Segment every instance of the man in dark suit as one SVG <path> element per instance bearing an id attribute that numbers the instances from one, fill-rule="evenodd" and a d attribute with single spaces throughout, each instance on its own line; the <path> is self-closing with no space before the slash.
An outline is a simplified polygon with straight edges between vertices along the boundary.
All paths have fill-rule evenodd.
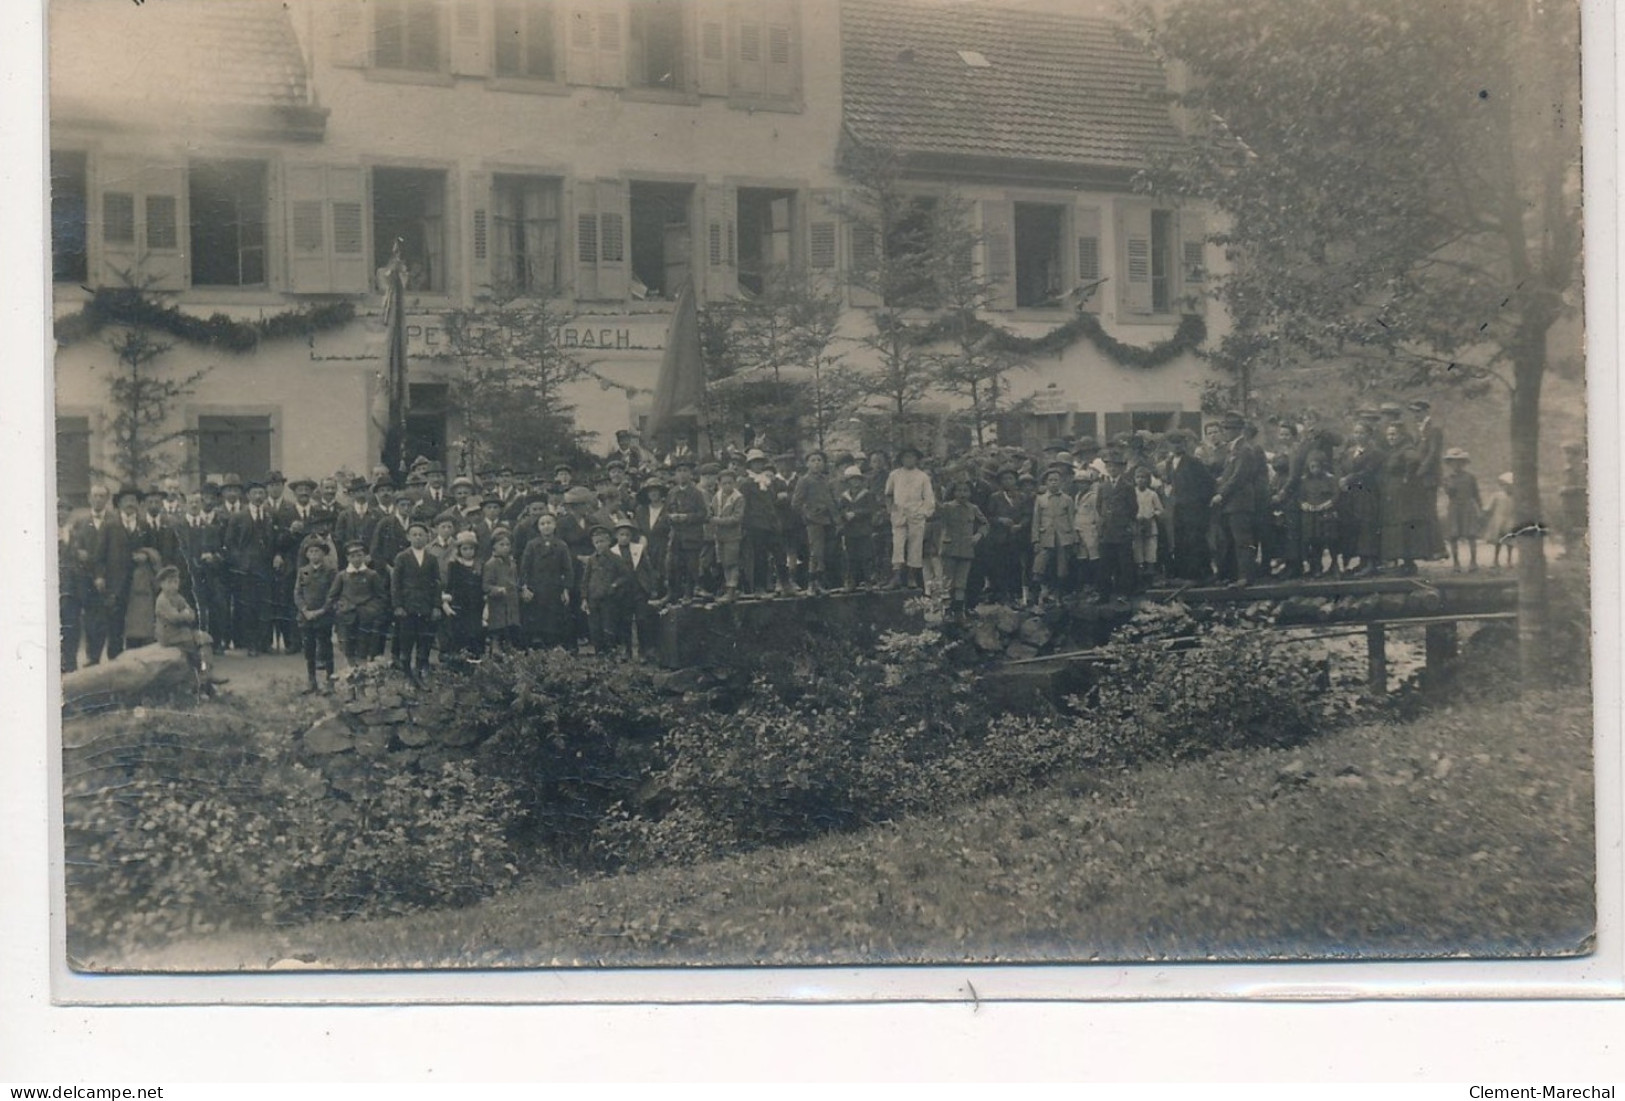
<path id="1" fill-rule="evenodd" d="M 408 546 L 394 557 L 391 572 L 391 588 L 396 628 L 396 663 L 414 684 L 421 684 L 421 675 L 427 671 L 441 606 L 442 581 L 438 559 L 427 551 L 429 534 L 426 522 L 414 519 L 408 524 Z"/>
<path id="2" fill-rule="evenodd" d="M 1408 408 L 1416 418 L 1417 468 L 1415 483 L 1415 509 L 1417 522 L 1422 523 L 1424 538 L 1422 544 L 1430 557 L 1442 557 L 1445 548 L 1438 511 L 1438 495 L 1442 477 L 1442 466 L 1445 444 L 1442 428 L 1433 421 L 1430 414 L 1430 403 L 1424 399 L 1415 399 L 1408 403 Z"/>
<path id="3" fill-rule="evenodd" d="M 1205 581 L 1211 571 L 1209 533 L 1211 517 L 1211 500 L 1216 490 L 1216 480 L 1207 464 L 1190 454 L 1190 439 L 1183 431 L 1177 430 L 1167 437 L 1171 454 L 1164 468 L 1164 479 L 1169 489 L 1165 505 L 1169 519 L 1172 577 L 1195 582 Z"/>
<path id="4" fill-rule="evenodd" d="M 128 608 L 135 553 L 143 548 L 143 526 L 139 514 L 140 492 L 131 485 L 120 488 L 115 500 L 118 513 L 94 515 L 88 522 L 95 537 L 95 546 L 92 556 L 92 588 L 99 600 L 99 614 L 93 631 L 87 628 L 87 666 L 96 664 L 101 660 L 103 645 L 108 659 L 116 658 L 124 649 L 126 615 Z"/>
<path id="5" fill-rule="evenodd" d="M 228 518 L 224 534 L 224 544 L 229 572 L 235 589 L 234 629 L 237 645 L 251 655 L 269 652 L 271 644 L 271 618 L 273 606 L 277 533 L 263 482 L 250 481 L 245 484 L 247 499 L 244 507 Z"/>
<path id="6" fill-rule="evenodd" d="M 228 635 L 229 606 L 223 613 L 220 609 L 220 577 L 223 565 L 223 525 L 212 509 L 218 490 L 213 493 L 200 492 L 189 495 L 184 513 L 172 526 L 179 553 L 178 567 L 182 578 L 183 595 L 196 610 L 200 628 L 211 635 L 218 650 Z"/>
<path id="7" fill-rule="evenodd" d="M 371 496 L 370 488 L 365 478 L 357 476 L 346 487 L 351 502 L 335 517 L 333 535 L 335 543 L 342 548 L 353 542 L 359 542 L 365 547 L 371 548 L 373 536 L 382 512 Z"/>
<path id="8" fill-rule="evenodd" d="M 1217 482 L 1211 504 L 1221 519 L 1219 565 L 1223 579 L 1244 586 L 1253 579 L 1258 547 L 1258 519 L 1261 508 L 1266 501 L 1268 470 L 1263 451 L 1248 439 L 1246 421 L 1237 413 L 1227 413 L 1221 422 L 1225 436 L 1229 437 L 1223 470 Z"/>
<path id="9" fill-rule="evenodd" d="M 1138 504 L 1134 482 L 1128 471 L 1128 457 L 1120 448 L 1112 448 L 1105 453 L 1104 460 L 1108 473 L 1100 487 L 1098 501 L 1101 566 L 1101 592 L 1106 599 L 1132 595 L 1136 587 L 1136 571 L 1133 554 L 1133 543 Z"/>

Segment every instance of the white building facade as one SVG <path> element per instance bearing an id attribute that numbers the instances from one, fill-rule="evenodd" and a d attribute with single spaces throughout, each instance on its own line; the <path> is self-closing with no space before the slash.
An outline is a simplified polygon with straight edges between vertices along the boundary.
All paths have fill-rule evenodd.
<path id="1" fill-rule="evenodd" d="M 1155 68 L 1088 20 L 882 0 L 570 0 L 177 0 L 142 7 L 59 0 L 51 12 L 53 278 L 58 319 L 74 319 L 98 291 L 135 278 L 185 315 L 286 324 L 290 311 L 350 303 L 355 319 L 264 338 L 245 352 L 178 336 L 158 363 L 177 378 L 208 370 L 172 416 L 187 433 L 171 463 L 188 478 L 368 469 L 381 452 L 385 363 L 378 274 L 397 239 L 408 270 L 409 450 L 456 464 L 459 420 L 450 398 L 444 315 L 481 303 L 497 283 L 558 300 L 564 343 L 579 346 L 595 374 L 570 392 L 578 422 L 603 444 L 647 415 L 676 290 L 689 279 L 706 301 L 750 292 L 774 264 L 827 272 L 839 283 L 855 242 L 838 218 L 841 142 L 887 141 L 906 151 L 909 178 L 925 195 L 949 187 L 974 202 L 983 243 L 975 261 L 1001 282 L 994 322 L 1019 335 L 1040 336 L 1074 317 L 1077 285 L 1101 288 L 1086 304 L 1108 341 L 1077 339 L 1012 378 L 1012 399 L 1036 394 L 1030 410 L 1000 429 L 1026 442 L 1192 422 L 1207 370 L 1189 350 L 1152 369 L 1121 365 L 1109 341 L 1143 348 L 1173 340 L 1186 313 L 1204 308 L 1209 343 L 1223 322 L 1198 302 L 1214 252 L 1199 213 L 1159 207 L 1131 190 L 1148 148 L 1174 139 Z M 56 359 L 58 475 L 63 495 L 82 498 L 95 471 L 112 466 L 107 380 L 114 365 L 103 331 L 60 341 Z M 1088 98 L 1087 112 L 1033 99 L 1060 89 Z M 860 331 L 868 302 L 852 289 L 844 329 Z M 1045 131 L 1054 113 L 1083 119 Z"/>

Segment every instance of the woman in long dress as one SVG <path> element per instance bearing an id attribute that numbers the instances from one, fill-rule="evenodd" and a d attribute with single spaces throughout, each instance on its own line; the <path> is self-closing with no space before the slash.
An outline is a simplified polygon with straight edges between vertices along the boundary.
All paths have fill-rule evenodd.
<path id="1" fill-rule="evenodd" d="M 1419 509 L 1419 498 L 1424 487 L 1420 485 L 1418 473 L 1418 451 L 1414 441 L 1407 439 L 1399 425 L 1390 424 L 1386 430 L 1387 451 L 1383 461 L 1379 488 L 1381 556 L 1384 561 L 1398 564 L 1402 573 L 1414 573 L 1416 558 L 1426 556 L 1429 529 Z"/>

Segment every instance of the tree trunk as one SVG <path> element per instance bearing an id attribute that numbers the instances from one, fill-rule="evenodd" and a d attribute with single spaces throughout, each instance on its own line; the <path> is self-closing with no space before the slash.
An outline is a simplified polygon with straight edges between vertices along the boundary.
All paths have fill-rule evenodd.
<path id="1" fill-rule="evenodd" d="M 1545 365 L 1546 326 L 1527 321 L 1518 334 L 1514 348 L 1514 389 L 1511 402 L 1510 435 L 1513 474 L 1514 540 L 1517 562 L 1520 663 L 1525 684 L 1537 684 L 1548 666 L 1548 627 L 1547 576 L 1544 543 L 1545 531 L 1539 483 L 1540 394 Z"/>

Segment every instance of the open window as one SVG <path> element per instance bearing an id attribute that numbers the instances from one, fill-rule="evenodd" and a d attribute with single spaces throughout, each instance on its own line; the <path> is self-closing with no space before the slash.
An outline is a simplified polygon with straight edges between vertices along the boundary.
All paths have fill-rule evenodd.
<path id="1" fill-rule="evenodd" d="M 552 82 L 558 79 L 553 5 L 551 0 L 496 0 L 493 10 L 495 38 L 494 43 L 494 75 L 501 78 Z"/>
<path id="2" fill-rule="evenodd" d="M 628 36 L 629 40 L 627 82 L 630 87 L 670 90 L 687 90 L 690 86 L 685 10 L 687 6 L 682 0 L 630 0 Z"/>
<path id="3" fill-rule="evenodd" d="M 1013 204 L 1013 220 L 1015 303 L 1018 308 L 1059 307 L 1066 290 L 1062 249 L 1066 212 L 1064 206 L 1018 202 Z"/>
<path id="4" fill-rule="evenodd" d="M 389 264 L 394 243 L 400 241 L 402 259 L 406 266 L 406 290 L 443 293 L 448 289 L 445 257 L 445 207 L 446 175 L 445 171 L 378 167 L 372 170 L 373 249 L 375 267 L 381 269 Z"/>
<path id="5" fill-rule="evenodd" d="M 442 70 L 444 57 L 440 8 L 434 0 L 373 0 L 372 62 L 378 68 L 420 72 L 438 72 Z"/>
<path id="6" fill-rule="evenodd" d="M 87 209 L 88 195 L 86 154 L 82 152 L 53 150 L 50 155 L 52 266 L 53 282 L 82 284 L 88 281 L 88 258 Z"/>
<path id="7" fill-rule="evenodd" d="M 534 296 L 550 296 L 558 292 L 560 281 L 561 213 L 561 183 L 557 179 L 523 175 L 497 174 L 491 178 L 490 198 L 489 257 L 491 284 L 510 293 Z M 481 260 L 478 222 L 476 222 L 476 262 Z"/>
<path id="8" fill-rule="evenodd" d="M 630 184 L 631 258 L 633 280 L 630 291 L 633 298 L 673 299 L 690 276 L 693 255 L 691 213 L 694 189 L 691 185 L 634 181 Z"/>
<path id="9" fill-rule="evenodd" d="M 262 286 L 266 284 L 267 164 L 261 160 L 195 161 L 189 169 L 189 202 L 191 241 L 191 276 L 194 286 Z"/>
<path id="10" fill-rule="evenodd" d="M 754 294 L 764 293 L 773 270 L 787 270 L 793 262 L 792 229 L 794 223 L 796 195 L 792 190 L 753 188 L 739 188 L 737 192 L 738 279 L 740 288 Z M 833 247 L 832 229 L 828 244 Z M 833 267 L 833 255 L 826 266 Z"/>

